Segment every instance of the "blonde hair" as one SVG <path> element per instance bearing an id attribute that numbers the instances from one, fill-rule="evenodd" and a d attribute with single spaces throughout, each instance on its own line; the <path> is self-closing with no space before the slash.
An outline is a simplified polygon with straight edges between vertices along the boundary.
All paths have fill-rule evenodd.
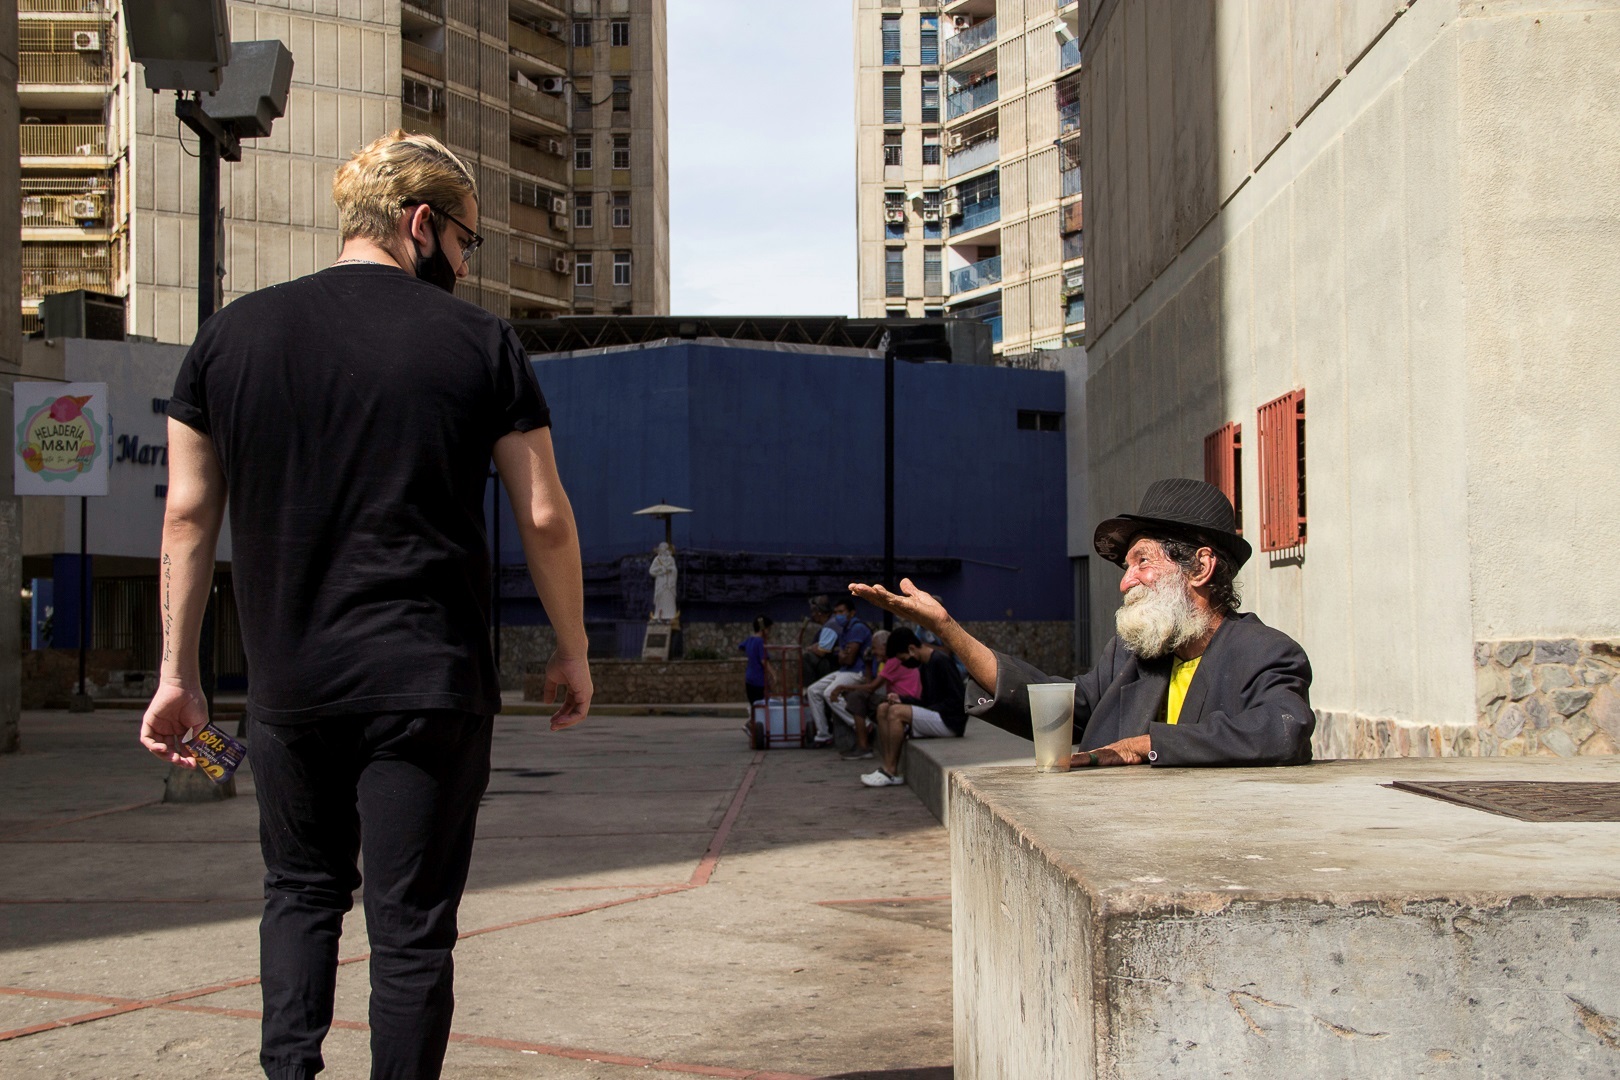
<path id="1" fill-rule="evenodd" d="M 386 244 L 394 239 L 401 209 L 411 203 L 423 203 L 439 214 L 458 214 L 467 195 L 477 199 L 476 182 L 468 165 L 432 136 L 396 130 L 366 145 L 338 169 L 333 180 L 333 198 L 339 212 L 339 225 L 343 241 L 360 237 Z"/>

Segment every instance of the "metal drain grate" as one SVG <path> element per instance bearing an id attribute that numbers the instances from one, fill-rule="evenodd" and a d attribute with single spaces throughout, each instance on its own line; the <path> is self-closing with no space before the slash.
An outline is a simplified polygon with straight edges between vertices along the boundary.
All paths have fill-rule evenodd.
<path id="1" fill-rule="evenodd" d="M 1462 782 L 1419 782 L 1397 781 L 1387 786 L 1501 815 L 1532 822 L 1620 822 L 1620 782 L 1474 781 Z"/>

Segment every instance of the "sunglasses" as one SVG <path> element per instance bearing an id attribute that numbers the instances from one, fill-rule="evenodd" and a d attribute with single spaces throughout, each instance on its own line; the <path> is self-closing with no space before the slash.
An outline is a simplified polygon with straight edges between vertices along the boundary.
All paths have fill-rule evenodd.
<path id="1" fill-rule="evenodd" d="M 469 260 L 481 247 L 485 238 L 450 214 L 440 211 L 428 204 L 420 202 L 410 202 L 403 204 L 402 209 L 420 205 L 428 205 L 431 211 L 447 219 L 461 229 L 469 238 L 467 242 L 462 245 L 462 257 L 463 261 Z"/>

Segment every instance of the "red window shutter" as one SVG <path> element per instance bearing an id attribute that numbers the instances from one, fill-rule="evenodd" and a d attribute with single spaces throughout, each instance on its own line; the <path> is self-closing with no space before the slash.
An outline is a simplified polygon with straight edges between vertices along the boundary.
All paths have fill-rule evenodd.
<path id="1" fill-rule="evenodd" d="M 1232 504 L 1235 511 L 1238 535 L 1242 534 L 1241 426 L 1235 423 L 1227 423 L 1205 438 L 1204 447 L 1204 465 L 1206 482 L 1218 488 Z"/>
<path id="2" fill-rule="evenodd" d="M 1269 552 L 1290 549 L 1302 545 L 1306 538 L 1305 469 L 1305 402 L 1303 390 L 1295 390 L 1261 406 L 1258 413 L 1261 501 L 1261 550 Z"/>

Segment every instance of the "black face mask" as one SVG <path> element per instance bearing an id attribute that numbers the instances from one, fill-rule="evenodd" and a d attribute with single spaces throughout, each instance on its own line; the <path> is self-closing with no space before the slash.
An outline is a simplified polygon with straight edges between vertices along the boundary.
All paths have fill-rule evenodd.
<path id="1" fill-rule="evenodd" d="M 920 661 L 914 657 L 907 656 L 901 660 L 902 665 L 909 668 L 916 668 L 920 667 Z"/>
<path id="2" fill-rule="evenodd" d="M 415 263 L 415 272 L 417 277 L 453 295 L 457 280 L 456 270 L 445 254 L 442 234 L 435 224 L 436 249 L 432 254 L 424 257 L 418 254 Z"/>

